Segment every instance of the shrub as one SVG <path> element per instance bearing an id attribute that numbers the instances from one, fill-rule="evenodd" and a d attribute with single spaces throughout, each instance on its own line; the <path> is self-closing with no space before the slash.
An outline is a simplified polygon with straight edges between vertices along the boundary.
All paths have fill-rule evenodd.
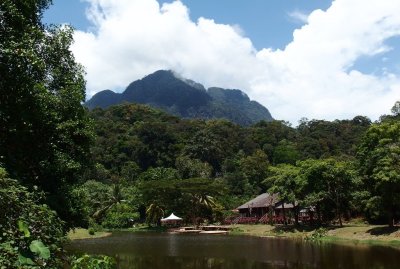
<path id="1" fill-rule="evenodd" d="M 107 212 L 101 225 L 105 228 L 115 229 L 122 228 L 127 228 L 132 226 L 133 222 L 138 220 L 139 219 L 139 215 L 136 211 L 135 213 L 130 206 L 125 204 L 118 204 L 114 206 L 109 210 Z"/>
<path id="2" fill-rule="evenodd" d="M 95 229 L 93 228 L 89 228 L 88 231 L 89 235 L 95 235 Z"/>
<path id="3" fill-rule="evenodd" d="M 116 268 L 116 265 L 115 261 L 112 257 L 104 256 L 91 256 L 86 254 L 78 258 L 75 258 L 72 262 L 72 269 L 112 269 Z"/>
<path id="4" fill-rule="evenodd" d="M 318 229 L 314 231 L 311 235 L 307 236 L 305 239 L 309 241 L 316 241 L 320 240 L 327 235 L 327 229 L 323 228 L 318 228 Z"/>
<path id="5" fill-rule="evenodd" d="M 0 168 L 0 264 L 0 268 L 5 268 L 9 269 L 18 268 L 56 268 L 61 267 L 61 261 L 57 256 L 61 249 L 64 238 L 63 222 L 46 205 L 39 204 L 43 195 L 38 193 L 29 191 L 15 180 L 7 178 L 4 169 Z"/>

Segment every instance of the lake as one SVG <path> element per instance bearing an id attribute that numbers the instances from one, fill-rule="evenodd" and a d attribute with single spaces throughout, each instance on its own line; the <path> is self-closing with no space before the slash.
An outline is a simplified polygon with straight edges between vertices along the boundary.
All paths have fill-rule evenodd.
<path id="1" fill-rule="evenodd" d="M 293 268 L 300 269 L 310 268 L 333 269 L 353 269 L 358 268 L 375 269 L 400 269 L 400 250 L 396 248 L 358 244 L 347 245 L 331 243 L 315 243 L 298 240 L 274 238 L 263 238 L 244 236 L 218 235 L 199 235 L 156 233 L 149 232 L 141 233 L 118 232 L 109 237 L 95 239 L 74 241 L 66 247 L 70 252 L 78 253 L 101 254 L 115 257 L 118 263 L 118 268 L 141 269 L 251 269 Z"/>

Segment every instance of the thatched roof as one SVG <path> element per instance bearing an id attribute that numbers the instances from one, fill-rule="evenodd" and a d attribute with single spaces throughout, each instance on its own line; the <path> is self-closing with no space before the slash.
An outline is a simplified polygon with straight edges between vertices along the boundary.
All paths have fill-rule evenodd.
<path id="1" fill-rule="evenodd" d="M 276 206 L 274 205 L 279 202 L 279 198 L 278 194 L 274 194 L 264 193 L 238 207 L 237 209 L 238 209 L 259 208 L 272 206 Z"/>
<path id="2" fill-rule="evenodd" d="M 275 209 L 283 209 L 282 203 L 283 205 L 284 203 L 284 208 L 287 209 L 293 209 L 294 207 L 293 203 L 285 203 L 279 202 L 275 207 Z M 297 203 L 295 203 L 296 205 L 297 207 Z"/>

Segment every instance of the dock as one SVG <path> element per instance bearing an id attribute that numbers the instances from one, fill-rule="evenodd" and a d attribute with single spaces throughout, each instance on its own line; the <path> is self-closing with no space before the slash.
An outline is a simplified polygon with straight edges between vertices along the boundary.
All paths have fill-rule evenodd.
<path id="1" fill-rule="evenodd" d="M 227 226 L 209 225 L 205 226 L 195 227 L 192 226 L 186 227 L 181 227 L 177 229 L 172 231 L 174 233 L 184 233 L 203 234 L 227 234 L 231 228 L 232 227 Z"/>

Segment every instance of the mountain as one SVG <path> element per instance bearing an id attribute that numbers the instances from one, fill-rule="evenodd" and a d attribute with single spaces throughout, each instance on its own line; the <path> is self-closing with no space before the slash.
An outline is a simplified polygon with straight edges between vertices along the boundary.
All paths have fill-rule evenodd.
<path id="1" fill-rule="evenodd" d="M 239 90 L 224 89 L 213 87 L 206 90 L 204 86 L 191 80 L 183 78 L 171 71 L 160 70 L 139 80 L 132 82 L 123 93 L 118 93 L 108 90 L 102 91 L 96 94 L 84 104 L 90 109 L 98 107 L 102 108 L 106 108 L 112 105 L 120 104 L 125 102 L 132 103 L 146 104 L 152 107 L 158 108 L 172 114 L 186 118 L 196 118 L 211 119 L 220 118 L 227 119 L 241 125 L 250 125 L 262 120 L 269 121 L 273 119 L 267 108 L 256 102 L 250 100 L 246 94 Z"/>

